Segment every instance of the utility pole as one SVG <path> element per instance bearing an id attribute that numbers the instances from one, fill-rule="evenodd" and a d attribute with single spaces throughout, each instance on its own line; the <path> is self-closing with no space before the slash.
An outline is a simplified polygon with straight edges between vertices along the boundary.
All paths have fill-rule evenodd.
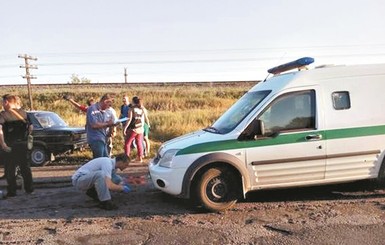
<path id="1" fill-rule="evenodd" d="M 31 65 L 29 64 L 29 60 L 37 61 L 37 58 L 35 57 L 30 56 L 26 54 L 22 54 L 24 55 L 18 55 L 18 58 L 23 58 L 25 62 L 25 65 L 21 65 L 20 68 L 24 68 L 26 69 L 26 73 L 25 76 L 21 76 L 25 79 L 27 79 L 27 81 L 29 100 L 30 110 L 33 110 L 32 96 L 31 85 L 31 79 L 36 79 L 36 77 L 30 74 L 29 68 L 30 69 L 37 69 L 39 68 L 35 65 Z"/>
<path id="2" fill-rule="evenodd" d="M 124 68 L 124 71 L 125 83 L 127 83 L 127 68 Z"/>

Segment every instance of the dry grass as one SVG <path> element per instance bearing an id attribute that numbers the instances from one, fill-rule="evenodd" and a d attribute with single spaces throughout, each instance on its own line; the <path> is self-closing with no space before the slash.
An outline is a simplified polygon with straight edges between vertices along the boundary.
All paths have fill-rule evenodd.
<path id="1" fill-rule="evenodd" d="M 99 85 L 92 85 L 61 88 L 56 88 L 52 86 L 44 87 L 37 89 L 33 89 L 33 104 L 35 110 L 49 110 L 57 113 L 71 126 L 85 126 L 85 114 L 80 112 L 68 102 L 62 99 L 64 94 L 70 94 L 72 98 L 80 103 L 85 104 L 87 99 L 92 97 L 98 100 L 105 92 L 114 93 L 116 96 L 114 107 L 119 117 L 120 111 L 121 99 L 126 93 L 129 97 L 140 96 L 148 110 L 151 124 L 150 139 L 152 143 L 152 155 L 154 154 L 161 143 L 177 136 L 209 126 L 242 95 L 251 88 L 252 84 L 248 83 L 241 83 L 230 85 L 217 85 L 207 84 L 207 86 L 179 85 L 155 86 L 137 86 L 133 87 L 111 86 L 104 88 Z M 2 90 L 3 94 L 8 93 L 18 94 L 27 105 L 28 98 L 26 88 L 24 87 L 18 89 L 3 87 Z M 119 129 L 115 141 L 115 153 L 123 149 L 123 139 L 121 131 Z"/>

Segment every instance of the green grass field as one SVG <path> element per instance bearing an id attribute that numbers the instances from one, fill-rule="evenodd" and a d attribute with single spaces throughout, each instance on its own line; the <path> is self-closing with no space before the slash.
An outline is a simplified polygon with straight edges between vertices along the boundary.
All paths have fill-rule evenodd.
<path id="1" fill-rule="evenodd" d="M 79 111 L 67 101 L 62 99 L 63 95 L 68 94 L 76 101 L 84 105 L 88 98 L 92 97 L 97 101 L 104 93 L 113 93 L 115 96 L 115 101 L 113 107 L 119 116 L 122 99 L 125 94 L 131 98 L 138 95 L 142 100 L 149 113 L 149 117 L 151 125 L 151 129 L 149 137 L 151 142 L 152 147 L 150 156 L 154 156 L 161 143 L 173 138 L 211 125 L 218 117 L 255 84 L 251 82 L 225 83 L 224 83 L 193 84 L 184 85 L 180 83 L 173 85 L 137 85 L 114 85 L 104 86 L 99 84 L 56 86 L 32 86 L 33 110 L 47 110 L 56 112 L 71 126 L 85 126 L 85 114 Z M 2 94 L 9 93 L 19 95 L 22 100 L 24 108 L 28 109 L 29 105 L 27 86 L 18 86 L 14 87 L 2 86 Z M 123 152 L 123 138 L 121 129 L 119 127 L 114 144 L 114 153 Z"/>

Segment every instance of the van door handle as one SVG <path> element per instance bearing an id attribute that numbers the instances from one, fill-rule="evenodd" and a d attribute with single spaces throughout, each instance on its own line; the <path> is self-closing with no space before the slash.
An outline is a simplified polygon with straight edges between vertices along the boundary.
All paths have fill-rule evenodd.
<path id="1" fill-rule="evenodd" d="M 311 134 L 309 135 L 308 135 L 304 138 L 308 141 L 315 141 L 320 140 L 322 139 L 322 135 L 320 134 Z"/>

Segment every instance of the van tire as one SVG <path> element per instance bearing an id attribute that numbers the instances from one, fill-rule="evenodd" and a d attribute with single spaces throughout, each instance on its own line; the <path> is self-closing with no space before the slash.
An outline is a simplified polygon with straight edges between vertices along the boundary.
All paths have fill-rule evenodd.
<path id="1" fill-rule="evenodd" d="M 381 165 L 378 175 L 377 179 L 377 183 L 381 186 L 384 186 L 385 184 L 385 156 L 384 158 Z"/>
<path id="2" fill-rule="evenodd" d="M 195 191 L 198 202 L 206 209 L 213 211 L 223 211 L 230 208 L 235 205 L 238 199 L 238 194 L 239 185 L 234 173 L 228 170 L 220 168 L 211 168 L 201 175 L 200 179 L 199 179 L 195 188 Z"/>

